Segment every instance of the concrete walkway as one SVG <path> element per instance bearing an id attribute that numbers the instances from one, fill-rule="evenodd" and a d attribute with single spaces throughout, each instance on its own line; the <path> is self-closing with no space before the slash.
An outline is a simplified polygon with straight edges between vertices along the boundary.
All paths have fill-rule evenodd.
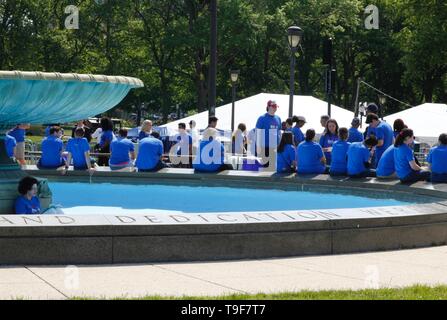
<path id="1" fill-rule="evenodd" d="M 388 287 L 398 287 L 419 284 L 435 285 L 440 284 L 447 284 L 447 246 L 420 249 L 344 255 L 270 259 L 264 260 L 197 263 L 145 264 L 133 265 L 46 267 L 17 266 L 0 268 L 0 299 L 18 298 L 33 299 L 64 299 L 77 296 L 101 298 L 134 297 L 149 295 L 170 295 L 174 296 L 191 295 L 204 295 L 211 296 L 235 293 L 266 293 L 288 291 L 335 289 L 354 289 Z"/>

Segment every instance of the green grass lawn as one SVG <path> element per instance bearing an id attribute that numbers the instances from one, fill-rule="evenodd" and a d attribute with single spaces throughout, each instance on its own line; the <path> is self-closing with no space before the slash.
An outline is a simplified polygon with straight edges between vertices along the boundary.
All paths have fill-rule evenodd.
<path id="1" fill-rule="evenodd" d="M 270 294 L 245 295 L 243 294 L 220 296 L 215 297 L 211 296 L 187 296 L 179 297 L 149 296 L 136 298 L 128 297 L 118 297 L 114 299 L 149 300 L 447 300 L 447 286 L 438 286 L 432 287 L 420 285 L 394 289 L 373 289 L 354 291 L 350 290 L 342 291 L 311 291 L 289 292 Z M 74 299 L 79 300 L 90 299 L 79 297 Z"/>

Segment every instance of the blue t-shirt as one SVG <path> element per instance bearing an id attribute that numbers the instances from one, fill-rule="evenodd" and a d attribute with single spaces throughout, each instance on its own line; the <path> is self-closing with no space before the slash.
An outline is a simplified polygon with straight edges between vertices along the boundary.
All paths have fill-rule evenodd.
<path id="1" fill-rule="evenodd" d="M 347 141 L 351 143 L 354 142 L 363 142 L 364 138 L 363 135 L 357 128 L 351 127 L 348 132 L 349 134 L 348 139 Z"/>
<path id="2" fill-rule="evenodd" d="M 87 167 L 85 156 L 85 152 L 91 151 L 90 150 L 90 146 L 87 140 L 88 139 L 81 137 L 83 138 L 73 138 L 69 139 L 69 140 L 66 147 L 66 151 L 71 153 L 72 157 L 73 166 L 76 168 L 83 168 Z"/>
<path id="3" fill-rule="evenodd" d="M 348 160 L 347 169 L 348 175 L 358 175 L 366 171 L 365 163 L 369 160 L 370 153 L 369 149 L 365 146 L 363 142 L 355 142 L 350 145 L 347 152 Z"/>
<path id="4" fill-rule="evenodd" d="M 115 139 L 115 136 L 112 130 L 108 130 L 104 132 L 102 132 L 102 133 L 99 145 L 102 149 L 104 147 L 107 141 L 109 141 L 110 144 L 109 145 L 110 147 L 111 142 Z"/>
<path id="5" fill-rule="evenodd" d="M 346 141 L 339 140 L 333 144 L 332 156 L 332 160 L 330 169 L 330 173 L 342 174 L 346 174 L 347 172 L 347 152 L 350 145 L 350 143 Z"/>
<path id="6" fill-rule="evenodd" d="M 291 171 L 290 170 L 292 163 L 292 162 L 296 160 L 296 148 L 292 145 L 289 144 L 284 146 L 284 148 L 283 152 L 279 153 L 278 151 L 277 156 L 277 172 L 279 173 L 287 171 Z"/>
<path id="7" fill-rule="evenodd" d="M 32 197 L 30 201 L 24 196 L 20 196 L 16 199 L 15 204 L 15 213 L 18 214 L 40 214 L 40 202 L 38 198 L 39 197 Z"/>
<path id="8" fill-rule="evenodd" d="M 14 157 L 14 148 L 16 147 L 17 143 L 15 138 L 9 135 L 6 135 L 5 138 L 5 145 L 7 154 L 10 158 Z"/>
<path id="9" fill-rule="evenodd" d="M 414 156 L 413 151 L 408 145 L 404 144 L 403 144 L 398 147 L 394 149 L 394 157 L 395 167 L 396 173 L 399 178 L 399 179 L 403 179 L 409 175 L 412 171 L 411 167 L 409 163 L 415 159 Z"/>
<path id="10" fill-rule="evenodd" d="M 382 155 L 378 164 L 376 173 L 378 177 L 386 177 L 391 175 L 395 172 L 394 153 L 394 149 L 395 149 L 394 145 L 391 145 Z"/>
<path id="11" fill-rule="evenodd" d="M 150 170 L 155 168 L 159 162 L 161 157 L 163 154 L 163 143 L 158 139 L 154 138 L 150 136 L 139 141 L 138 155 L 135 164 L 136 167 L 141 170 Z"/>
<path id="12" fill-rule="evenodd" d="M 15 128 L 8 132 L 8 136 L 9 135 L 15 138 L 17 143 L 24 142 L 25 140 L 25 134 L 26 130 L 25 129 L 21 129 L 16 127 L 17 128 Z"/>
<path id="13" fill-rule="evenodd" d="M 266 113 L 266 114 L 258 118 L 256 125 L 256 129 L 261 129 L 265 130 L 264 133 L 264 141 L 257 141 L 257 143 L 260 147 L 267 148 L 273 148 L 278 146 L 280 137 L 281 123 L 281 118 L 276 115 L 271 116 L 270 114 Z M 270 146 L 270 140 L 276 145 Z M 271 138 L 270 136 L 271 133 Z"/>
<path id="14" fill-rule="evenodd" d="M 310 173 L 319 174 L 325 172 L 325 166 L 321 163 L 321 159 L 323 155 L 322 147 L 318 143 L 311 141 L 304 141 L 297 147 L 297 163 L 298 161 L 297 172 L 300 173 L 307 173 L 312 174 Z"/>
<path id="15" fill-rule="evenodd" d="M 111 156 L 109 162 L 109 164 L 114 165 L 124 164 L 130 162 L 130 158 L 129 153 L 134 151 L 135 150 L 134 145 L 130 139 L 119 137 L 111 142 Z"/>
<path id="16" fill-rule="evenodd" d="M 175 140 L 178 145 L 177 146 L 177 155 L 189 155 L 189 147 L 192 143 L 192 137 L 188 133 L 184 133 L 182 134 L 178 134 L 175 136 Z"/>
<path id="17" fill-rule="evenodd" d="M 375 154 L 376 165 L 379 162 L 382 155 L 392 144 L 393 146 L 394 133 L 392 127 L 387 123 L 383 121 L 381 121 L 377 127 L 375 129 L 375 133 L 377 140 L 383 140 L 384 142 L 382 146 L 380 147 L 376 147 Z"/>
<path id="18" fill-rule="evenodd" d="M 436 174 L 446 174 L 447 172 L 447 145 L 438 145 L 440 146 L 432 147 L 427 157 L 427 162 L 431 164 L 432 172 Z"/>
<path id="19" fill-rule="evenodd" d="M 216 140 L 212 140 L 210 141 L 200 141 L 199 147 L 197 155 L 193 162 L 193 167 L 195 170 L 202 171 L 213 172 L 218 170 L 224 163 L 224 158 L 225 152 L 223 144 Z"/>
<path id="20" fill-rule="evenodd" d="M 42 149 L 41 165 L 45 167 L 55 167 L 59 166 L 63 163 L 63 159 L 61 157 L 61 153 L 63 150 L 63 143 L 61 139 L 54 136 L 49 136 L 42 141 L 41 149 Z"/>
<path id="21" fill-rule="evenodd" d="M 322 135 L 319 142 L 322 148 L 325 148 L 332 147 L 335 142 L 339 139 L 338 135 L 329 133 Z M 326 159 L 327 164 L 330 165 L 332 156 L 331 152 L 324 152 Z"/>
<path id="22" fill-rule="evenodd" d="M 292 132 L 294 137 L 294 142 L 297 147 L 301 142 L 305 140 L 305 137 L 302 131 L 301 132 L 301 128 L 295 126 L 295 127 L 292 128 Z"/>

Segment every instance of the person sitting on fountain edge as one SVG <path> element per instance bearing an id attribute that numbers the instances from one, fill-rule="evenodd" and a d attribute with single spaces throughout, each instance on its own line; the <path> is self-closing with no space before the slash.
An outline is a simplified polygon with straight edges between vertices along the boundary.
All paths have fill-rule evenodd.
<path id="1" fill-rule="evenodd" d="M 90 159 L 90 146 L 86 138 L 84 138 L 84 133 L 85 133 L 83 128 L 78 127 L 75 131 L 75 137 L 70 139 L 67 144 L 66 149 L 68 153 L 64 173 L 68 170 L 70 164 L 73 163 L 74 170 L 87 170 L 92 171 L 95 164 L 94 160 Z"/>
<path id="2" fill-rule="evenodd" d="M 18 191 L 20 195 L 15 202 L 15 214 L 41 214 L 40 202 L 37 196 L 38 187 L 38 183 L 37 179 L 28 176 L 20 180 L 18 187 Z"/>
<path id="3" fill-rule="evenodd" d="M 438 142 L 439 140 L 439 145 L 431 148 L 429 153 L 427 157 L 427 162 L 429 163 L 429 167 L 431 171 L 431 182 L 440 182 L 447 183 L 447 134 L 444 133 L 439 136 Z"/>
<path id="4" fill-rule="evenodd" d="M 293 143 L 293 136 L 292 132 L 283 132 L 280 143 L 278 147 L 277 156 L 277 173 L 290 173 L 295 172 L 296 168 L 296 149 Z"/>
<path id="5" fill-rule="evenodd" d="M 201 172 L 217 172 L 227 170 L 232 170 L 233 167 L 224 163 L 224 158 L 225 152 L 223 144 L 217 140 L 217 130 L 211 127 L 204 130 L 203 137 L 200 143 L 198 152 L 193 162 L 193 167 L 196 171 Z"/>
<path id="6" fill-rule="evenodd" d="M 334 143 L 332 147 L 332 161 L 330 167 L 330 176 L 343 176 L 347 174 L 347 152 L 349 148 L 350 144 L 347 140 L 349 134 L 348 129 L 343 127 L 339 129 L 339 140 Z"/>
<path id="7" fill-rule="evenodd" d="M 139 145 L 137 158 L 135 164 L 139 172 L 152 172 L 157 171 L 164 168 L 169 166 L 161 160 L 164 152 L 164 149 L 162 141 L 152 136 L 149 136 L 139 141 Z"/>
<path id="8" fill-rule="evenodd" d="M 38 169 L 57 169 L 61 167 L 65 166 L 65 161 L 62 156 L 64 145 L 61 139 L 61 127 L 52 127 L 50 130 L 50 135 L 42 141 L 41 150 L 42 148 L 42 155 L 37 164 Z"/>
<path id="9" fill-rule="evenodd" d="M 313 141 L 316 134 L 314 129 L 307 129 L 305 136 L 305 141 L 301 142 L 297 148 L 297 174 L 322 174 L 326 172 L 326 159 L 324 155 L 322 147 L 317 143 Z"/>
<path id="10" fill-rule="evenodd" d="M 109 161 L 109 165 L 111 170 L 121 170 L 127 168 L 133 168 L 133 160 L 135 160 L 135 150 L 134 145 L 131 140 L 127 139 L 128 131 L 125 129 L 120 129 L 118 135 L 117 139 L 113 140 L 111 144 L 111 156 Z"/>
<path id="11" fill-rule="evenodd" d="M 374 152 L 375 147 L 377 144 L 377 140 L 373 135 L 362 142 L 356 142 L 351 144 L 348 149 L 347 155 L 348 159 L 347 166 L 347 172 L 349 177 L 354 178 L 372 177 L 376 177 L 376 171 L 373 169 L 371 169 L 372 164 L 371 163 Z"/>

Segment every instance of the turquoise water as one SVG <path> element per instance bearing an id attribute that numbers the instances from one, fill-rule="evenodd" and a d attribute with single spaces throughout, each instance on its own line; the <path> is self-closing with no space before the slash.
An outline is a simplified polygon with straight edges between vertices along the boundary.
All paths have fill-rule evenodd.
<path id="1" fill-rule="evenodd" d="M 418 202 L 418 200 L 405 201 L 389 198 L 384 195 L 375 198 L 369 193 L 364 196 L 315 192 L 233 188 L 221 187 L 205 187 L 154 185 L 97 184 L 79 183 L 50 183 L 50 187 L 53 193 L 53 204 L 61 204 L 63 208 L 88 207 L 110 207 L 126 209 L 144 209 L 178 211 L 188 213 L 255 211 L 306 210 L 321 209 L 351 208 L 406 205 Z"/>

